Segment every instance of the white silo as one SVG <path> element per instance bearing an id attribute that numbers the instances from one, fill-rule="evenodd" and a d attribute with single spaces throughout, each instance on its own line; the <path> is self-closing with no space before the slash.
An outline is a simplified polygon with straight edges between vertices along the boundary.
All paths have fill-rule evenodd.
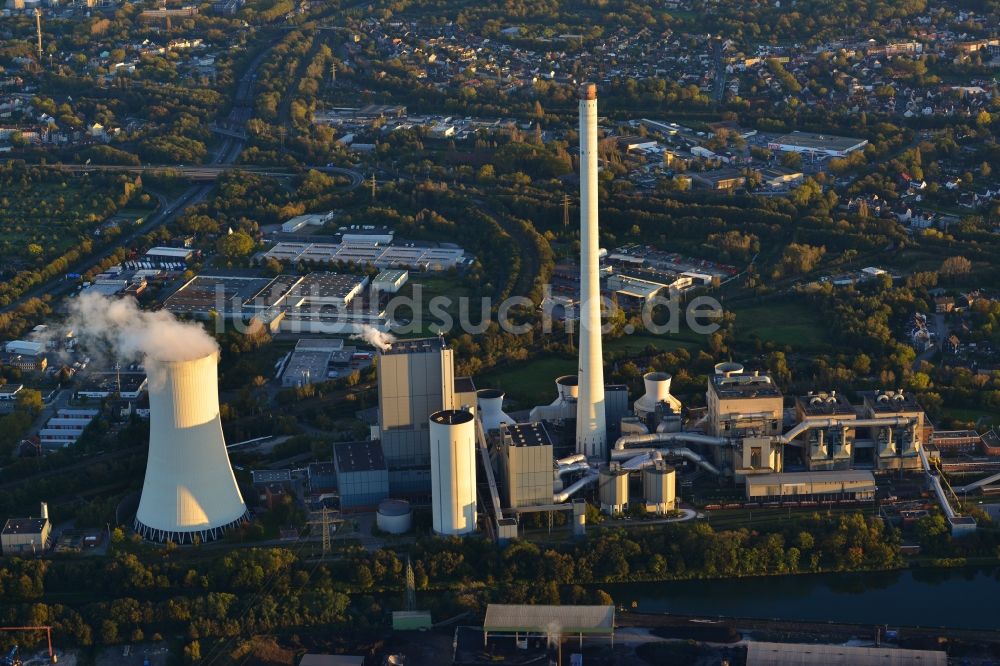
<path id="1" fill-rule="evenodd" d="M 196 536 L 203 542 L 219 538 L 225 530 L 247 519 L 248 513 L 231 468 L 222 431 L 219 409 L 217 371 L 218 351 L 192 360 L 164 361 L 148 358 L 145 364 L 149 378 L 150 422 L 150 441 L 146 473 L 134 529 L 146 539 L 163 542 L 193 543 Z"/>
<path id="2" fill-rule="evenodd" d="M 463 535 L 473 532 L 476 527 L 476 449 L 474 417 L 470 412 L 459 410 L 444 410 L 432 414 L 429 419 L 430 435 L 433 528 L 436 533 L 444 535 Z"/>

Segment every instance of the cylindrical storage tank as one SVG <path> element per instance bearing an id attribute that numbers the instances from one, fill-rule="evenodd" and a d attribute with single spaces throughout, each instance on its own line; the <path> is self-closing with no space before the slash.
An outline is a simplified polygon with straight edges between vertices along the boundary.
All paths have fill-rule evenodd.
<path id="1" fill-rule="evenodd" d="M 565 400 L 577 401 L 579 388 L 578 383 L 578 376 L 574 375 L 560 376 L 555 380 L 559 397 Z"/>
<path id="2" fill-rule="evenodd" d="M 436 533 L 444 535 L 462 535 L 472 533 L 476 527 L 476 486 L 475 433 L 474 418 L 471 413 L 459 410 L 444 410 L 432 414 L 429 419 L 432 492 L 432 508 L 433 528 Z"/>
<path id="3" fill-rule="evenodd" d="M 735 375 L 743 374 L 744 370 L 744 366 L 742 364 L 734 362 L 723 362 L 715 365 L 715 374 L 727 377 Z"/>
<path id="4" fill-rule="evenodd" d="M 624 512 L 628 503 L 628 470 L 623 469 L 619 463 L 613 462 L 607 465 L 602 465 L 599 472 L 599 496 L 602 512 L 608 515 L 616 515 Z"/>
<path id="5" fill-rule="evenodd" d="M 407 532 L 411 529 L 412 521 L 412 511 L 408 501 L 396 499 L 387 499 L 378 504 L 377 517 L 377 526 L 380 530 L 392 534 L 402 534 Z"/>
<path id="6" fill-rule="evenodd" d="M 676 472 L 674 468 L 666 464 L 661 460 L 655 460 L 653 465 L 643 469 L 642 476 L 643 495 L 647 511 L 660 515 L 663 515 L 676 508 Z"/>
<path id="7" fill-rule="evenodd" d="M 496 389 L 482 389 L 477 392 L 477 400 L 480 419 L 481 419 L 484 431 L 489 432 L 498 430 L 502 423 L 514 424 L 514 420 L 503 412 L 502 407 L 503 400 L 505 396 L 504 392 Z"/>
<path id="8" fill-rule="evenodd" d="M 218 351 L 199 358 L 171 361 L 146 358 L 145 365 L 149 379 L 148 388 L 150 407 L 150 439 L 146 472 L 134 528 L 144 538 L 161 542 L 191 543 L 219 538 L 226 529 L 245 521 L 248 513 L 230 465 L 220 421 L 217 374 Z"/>

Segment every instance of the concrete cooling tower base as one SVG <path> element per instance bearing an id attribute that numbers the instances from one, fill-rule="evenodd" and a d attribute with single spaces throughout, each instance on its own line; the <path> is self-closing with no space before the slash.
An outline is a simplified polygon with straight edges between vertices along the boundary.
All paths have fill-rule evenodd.
<path id="1" fill-rule="evenodd" d="M 196 535 L 199 543 L 204 543 L 217 540 L 223 537 L 224 533 L 229 530 L 250 521 L 253 515 L 247 509 L 242 516 L 228 524 L 197 531 L 171 531 L 149 527 L 136 518 L 133 525 L 133 530 L 145 540 L 158 543 L 174 542 L 180 545 L 187 545 L 194 544 Z"/>

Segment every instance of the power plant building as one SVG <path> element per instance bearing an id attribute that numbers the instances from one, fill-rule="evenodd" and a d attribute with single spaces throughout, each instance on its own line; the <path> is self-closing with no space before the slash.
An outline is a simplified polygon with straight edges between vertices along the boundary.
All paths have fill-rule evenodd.
<path id="1" fill-rule="evenodd" d="M 850 423 L 858 418 L 855 409 L 845 398 L 834 391 L 811 393 L 805 396 L 796 397 L 795 404 L 796 419 L 798 423 L 825 422 L 832 419 L 842 423 L 841 427 L 811 429 L 802 435 L 799 442 L 806 465 L 809 470 L 832 470 L 849 469 L 853 466 L 854 443 L 857 430 Z"/>
<path id="2" fill-rule="evenodd" d="M 397 341 L 378 355 L 379 430 L 386 461 L 390 467 L 428 466 L 430 461 L 429 440 L 429 416 L 438 411 L 455 408 L 454 389 L 453 351 L 447 346 L 442 337 Z"/>
<path id="3" fill-rule="evenodd" d="M 709 377 L 706 395 L 708 408 L 708 429 L 711 436 L 729 438 L 733 443 L 730 460 L 716 460 L 719 464 L 730 466 L 738 480 L 746 474 L 780 472 L 782 468 L 782 454 L 780 446 L 774 438 L 781 434 L 783 423 L 783 395 L 768 374 L 745 374 L 742 365 L 735 363 L 717 364 L 715 373 Z M 721 457 L 721 448 L 716 447 L 717 456 Z"/>
<path id="4" fill-rule="evenodd" d="M 553 445 L 544 423 L 530 423 L 528 424 L 509 424 L 501 427 L 500 463 L 506 497 L 508 506 L 513 508 L 551 504 L 553 499 Z"/>
<path id="5" fill-rule="evenodd" d="M 337 477 L 337 485 L 340 496 L 341 509 L 347 511 L 373 508 L 389 497 L 389 477 L 381 447 L 377 441 L 338 443 L 334 449 L 334 461 Z"/>
<path id="6" fill-rule="evenodd" d="M 378 354 L 379 435 L 389 473 L 389 482 L 394 495 L 425 496 L 431 491 L 430 415 L 440 411 L 467 408 L 474 412 L 477 404 L 476 389 L 470 377 L 454 377 L 453 352 L 440 337 L 421 339 L 396 341 Z"/>
<path id="7" fill-rule="evenodd" d="M 747 501 L 776 502 L 794 500 L 829 501 L 849 500 L 860 501 L 874 500 L 876 485 L 873 474 L 866 470 L 846 470 L 835 472 L 822 472 L 818 473 L 806 472 L 768 474 L 749 476 L 744 479 Z"/>

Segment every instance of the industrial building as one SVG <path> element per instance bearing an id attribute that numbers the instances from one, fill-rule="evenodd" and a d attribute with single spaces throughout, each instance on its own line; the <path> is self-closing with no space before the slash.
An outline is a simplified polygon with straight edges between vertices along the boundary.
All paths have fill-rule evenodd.
<path id="1" fill-rule="evenodd" d="M 874 499 L 876 490 L 876 483 L 872 472 L 864 470 L 849 470 L 834 472 L 812 472 L 765 474 L 745 477 L 746 500 L 756 502 L 780 502 L 792 500 L 823 501 L 870 501 Z"/>
<path id="2" fill-rule="evenodd" d="M 150 386 L 150 438 L 147 467 L 134 526 L 135 531 L 146 539 L 161 542 L 193 543 L 197 540 L 204 542 L 220 538 L 226 530 L 247 520 L 249 515 L 232 471 L 223 435 L 219 411 L 217 370 L 218 351 L 193 360 L 169 361 L 147 358 L 147 369 L 156 379 Z"/>
<path id="3" fill-rule="evenodd" d="M 439 411 L 460 409 L 465 406 L 474 409 L 477 401 L 476 390 L 470 377 L 454 377 L 453 353 L 441 337 L 395 341 L 377 355 L 379 404 L 378 417 L 378 433 L 388 469 L 390 486 L 394 496 L 427 496 L 431 490 L 431 464 L 430 416 Z"/>
<path id="4" fill-rule="evenodd" d="M 336 489 L 337 487 L 337 478 L 336 465 L 332 460 L 327 462 L 314 462 L 309 464 L 307 468 L 307 474 L 309 489 L 313 492 Z"/>
<path id="5" fill-rule="evenodd" d="M 332 378 L 330 371 L 330 366 L 335 354 L 344 350 L 344 340 L 337 338 L 302 338 L 296 344 L 295 348 L 286 361 L 282 375 L 282 386 L 287 388 L 304 386 L 309 384 L 322 382 Z"/>
<path id="6" fill-rule="evenodd" d="M 547 504 L 551 503 L 553 498 L 553 444 L 544 423 L 502 425 L 500 429 L 502 439 L 499 448 L 500 466 L 504 484 L 507 506 L 514 508 Z"/>
<path id="7" fill-rule="evenodd" d="M 312 334 L 352 334 L 361 332 L 366 326 L 385 332 L 391 324 L 376 301 L 370 302 L 367 298 L 368 277 L 317 271 L 304 276 L 282 275 L 273 278 L 208 275 L 195 276 L 164 301 L 164 308 L 176 314 L 202 319 L 218 316 L 247 323 L 256 322 L 271 331 Z"/>
<path id="8" fill-rule="evenodd" d="M 274 259 L 282 262 L 299 263 L 331 264 L 341 262 L 351 265 L 372 266 L 379 268 L 401 268 L 424 271 L 443 271 L 459 267 L 467 260 L 464 249 L 452 245 L 409 242 L 402 244 L 379 244 L 366 241 L 345 240 L 339 243 L 281 242 L 263 254 L 264 259 Z"/>
<path id="9" fill-rule="evenodd" d="M 0 552 L 6 556 L 20 556 L 42 554 L 50 545 L 52 524 L 49 519 L 47 503 L 42 502 L 39 518 L 12 518 L 7 520 L 0 532 Z"/>
<path id="10" fill-rule="evenodd" d="M 576 637 L 582 647 L 584 637 L 599 637 L 614 643 L 615 607 L 611 605 L 603 606 L 562 605 L 488 604 L 483 627 L 483 641 L 486 645 L 491 637 L 512 637 L 516 639 L 538 636 L 551 640 L 559 640 L 570 637 Z"/>
<path id="11" fill-rule="evenodd" d="M 127 400 L 134 400 L 140 398 L 148 386 L 147 374 L 140 370 L 114 370 L 110 371 L 100 371 L 88 373 L 80 384 L 75 393 L 77 399 L 85 398 L 95 400 L 101 400 L 116 395 Z"/>
<path id="12" fill-rule="evenodd" d="M 769 142 L 768 147 L 772 151 L 795 152 L 811 156 L 843 157 L 868 145 L 868 140 L 854 138 L 795 131 L 775 138 Z"/>
<path id="13" fill-rule="evenodd" d="M 716 366 L 716 372 L 709 377 L 706 398 L 708 409 L 708 433 L 713 436 L 727 438 L 735 442 L 731 460 L 724 459 L 722 449 L 717 449 L 716 462 L 723 465 L 731 465 L 738 480 L 747 474 L 777 472 L 782 469 L 782 454 L 780 446 L 772 439 L 781 433 L 783 422 L 783 395 L 769 376 L 756 373 L 746 374 L 742 365 L 735 363 L 723 363 Z"/>
<path id="14" fill-rule="evenodd" d="M 334 448 L 334 461 L 337 477 L 337 485 L 340 495 L 341 510 L 347 510 L 373 509 L 381 502 L 389 497 L 389 476 L 381 446 L 376 440 L 363 442 L 339 443 Z"/>
<path id="15" fill-rule="evenodd" d="M 382 293 L 396 293 L 408 282 L 409 276 L 408 271 L 399 269 L 387 269 L 381 271 L 372 281 L 372 289 L 377 292 Z"/>

